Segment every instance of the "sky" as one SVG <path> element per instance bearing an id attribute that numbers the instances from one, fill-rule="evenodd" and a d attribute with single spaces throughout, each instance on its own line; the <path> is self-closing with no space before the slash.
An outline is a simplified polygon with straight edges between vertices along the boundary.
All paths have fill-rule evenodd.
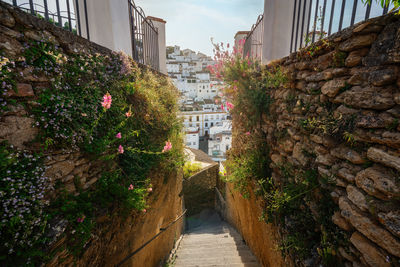
<path id="1" fill-rule="evenodd" d="M 166 39 L 167 45 L 178 45 L 183 49 L 189 48 L 197 52 L 199 51 L 213 57 L 213 47 L 209 38 L 213 37 L 215 42 L 233 43 L 234 36 L 237 31 L 243 31 L 250 30 L 252 25 L 256 22 L 258 15 L 263 13 L 264 5 L 264 0 L 135 0 L 136 5 L 141 7 L 147 16 L 153 16 L 161 18 L 167 21 L 166 26 Z"/>

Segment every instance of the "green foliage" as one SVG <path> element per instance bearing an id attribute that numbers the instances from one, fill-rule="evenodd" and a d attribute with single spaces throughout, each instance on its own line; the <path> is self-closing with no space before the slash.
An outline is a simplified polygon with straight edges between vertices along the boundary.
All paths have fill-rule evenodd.
<path id="1" fill-rule="evenodd" d="M 183 145 L 181 133 L 181 122 L 177 117 L 177 93 L 175 88 L 166 77 L 139 68 L 132 60 L 123 54 L 102 55 L 93 53 L 83 54 L 65 55 L 62 49 L 45 42 L 34 42 L 24 45 L 24 58 L 11 62 L 7 59 L 1 58 L 1 76 L 7 78 L 5 82 L 8 90 L 13 86 L 14 76 L 18 67 L 33 69 L 32 75 L 48 76 L 50 86 L 37 91 L 35 104 L 28 103 L 26 109 L 32 112 L 36 121 L 35 125 L 40 131 L 35 141 L 40 144 L 40 150 L 50 154 L 54 150 L 66 149 L 80 151 L 99 169 L 100 177 L 94 186 L 84 188 L 85 180 L 80 177 L 74 177 L 75 187 L 79 194 L 70 194 L 60 182 L 56 186 L 57 197 L 48 207 L 40 206 L 37 199 L 30 200 L 32 207 L 32 217 L 23 217 L 25 221 L 22 225 L 18 217 L 11 217 L 0 225 L 1 234 L 3 243 L 1 263 L 18 259 L 22 264 L 28 264 L 31 259 L 42 261 L 45 256 L 41 251 L 48 241 L 43 237 L 47 221 L 58 219 L 65 219 L 69 222 L 65 233 L 68 237 L 68 248 L 75 256 L 79 256 L 91 237 L 98 216 L 126 216 L 135 211 L 145 212 L 147 198 L 152 189 L 151 182 L 148 177 L 152 170 L 158 170 L 167 173 L 183 166 Z M 9 174 L 4 171 L 5 178 L 0 181 L 1 191 L 12 201 L 11 195 L 18 191 L 18 197 L 26 197 L 24 189 L 11 189 L 19 186 L 25 177 L 28 184 L 42 183 L 44 169 L 38 165 L 39 158 L 35 156 L 23 158 L 20 152 L 9 152 L 8 148 L 1 147 L 0 154 L 2 167 L 18 178 L 9 180 Z M 11 243 L 16 233 L 27 239 L 20 245 Z M 37 189 L 42 196 L 48 187 L 42 186 Z M 104 102 L 108 93 L 111 99 L 109 107 Z M 165 150 L 167 141 L 173 146 Z M 6 198 L 1 198 L 2 204 L 8 203 Z M 26 170 L 28 165 L 32 167 L 32 173 Z M 31 249 L 37 254 L 31 258 Z M 32 227 L 31 220 L 37 223 Z"/>
<path id="2" fill-rule="evenodd" d="M 184 178 L 186 179 L 193 175 L 194 174 L 201 170 L 201 168 L 202 168 L 200 163 L 196 163 L 186 162 L 185 163 L 183 167 Z"/>
<path id="3" fill-rule="evenodd" d="M 41 246 L 45 240 L 43 233 L 47 224 L 48 214 L 44 211 L 48 204 L 44 197 L 46 190 L 50 189 L 49 179 L 44 176 L 45 169 L 43 165 L 41 157 L 28 151 L 17 150 L 3 142 L 0 145 L 0 202 L 2 206 L 0 213 L 0 239 L 1 243 L 0 250 L 0 263 L 12 262 L 16 265 L 32 265 L 41 253 L 37 247 Z"/>
<path id="4" fill-rule="evenodd" d="M 226 163 L 229 175 L 224 177 L 225 181 L 233 183 L 235 187 L 235 189 L 239 190 L 244 197 L 248 197 L 248 188 L 249 182 L 253 179 L 261 179 L 267 177 L 271 175 L 271 171 L 269 167 L 270 163 L 269 154 L 268 156 L 269 151 L 268 148 L 264 142 L 259 142 L 263 139 L 258 138 L 254 136 L 254 142 L 247 145 L 244 149 L 239 152 L 235 151 L 231 151 L 236 154 L 233 154 Z"/>
<path id="5" fill-rule="evenodd" d="M 347 55 L 345 52 L 339 51 L 335 51 L 334 56 L 333 54 L 333 59 L 332 63 L 333 67 L 343 67 L 345 66 L 345 62 Z"/>
<path id="6" fill-rule="evenodd" d="M 333 117 L 333 115 L 327 115 L 329 116 L 318 118 L 309 118 L 299 121 L 300 126 L 307 131 L 316 134 L 325 134 L 330 136 L 339 141 L 343 141 L 343 138 L 351 142 L 355 138 L 351 138 L 350 134 L 354 131 L 355 125 L 355 115 L 349 116 L 341 116 L 337 118 Z"/>
<path id="7" fill-rule="evenodd" d="M 397 14 L 400 14 L 400 9 L 399 11 L 400 5 L 400 0 L 374 0 L 378 3 L 383 7 L 387 7 L 391 4 L 393 4 L 394 7 L 393 10 L 398 10 Z M 365 5 L 367 4 L 371 4 L 372 0 L 362 0 L 362 1 Z"/>

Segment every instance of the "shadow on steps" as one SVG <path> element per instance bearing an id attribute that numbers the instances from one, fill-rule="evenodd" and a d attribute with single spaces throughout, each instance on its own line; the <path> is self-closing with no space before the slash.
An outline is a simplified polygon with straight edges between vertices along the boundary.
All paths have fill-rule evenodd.
<path id="1" fill-rule="evenodd" d="M 175 262 L 175 267 L 214 266 L 221 267 L 225 266 L 234 267 L 258 267 L 260 266 L 257 260 L 238 232 L 226 222 L 222 220 L 216 211 L 207 209 L 196 215 L 187 218 L 186 223 L 186 232 L 181 242 L 177 251 Z"/>

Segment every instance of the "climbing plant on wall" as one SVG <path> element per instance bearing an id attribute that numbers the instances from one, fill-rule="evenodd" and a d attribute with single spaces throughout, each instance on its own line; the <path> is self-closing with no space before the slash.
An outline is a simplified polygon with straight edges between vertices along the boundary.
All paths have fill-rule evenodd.
<path id="1" fill-rule="evenodd" d="M 0 230 L 2 244 L 0 262 L 8 263 L 13 262 L 18 265 L 34 265 L 52 256 L 42 252 L 49 242 L 55 242 L 47 235 L 49 222 L 59 218 L 69 221 L 64 235 L 68 236 L 68 248 L 75 256 L 79 256 L 96 226 L 96 216 L 105 210 L 111 215 L 125 216 L 134 211 L 144 213 L 148 207 L 146 201 L 147 197 L 152 191 L 152 185 L 147 176 L 154 167 L 161 167 L 167 172 L 183 166 L 182 151 L 181 123 L 177 116 L 177 93 L 175 88 L 166 77 L 151 70 L 140 67 L 129 57 L 122 53 L 101 54 L 92 52 L 69 54 L 52 43 L 43 41 L 30 41 L 25 43 L 22 56 L 15 59 L 2 56 L 1 66 L 3 85 L 2 111 L 9 111 L 13 105 L 19 104 L 15 99 L 8 97 L 9 92 L 16 92 L 15 84 L 22 75 L 31 75 L 35 77 L 46 77 L 50 85 L 37 90 L 35 101 L 24 102 L 25 109 L 35 118 L 35 126 L 40 132 L 32 144 L 37 152 L 21 151 L 2 142 L 0 149 L 1 163 L 0 201 L 6 209 L 1 215 Z M 78 151 L 99 164 L 100 179 L 90 190 L 84 189 L 80 183 L 80 177 L 73 178 L 78 193 L 69 193 L 61 182 L 51 185 L 44 172 L 43 156 L 59 150 L 66 151 Z M 45 202 L 41 200 L 52 190 L 53 185 L 57 193 L 57 197 Z M 21 205 L 19 212 L 13 211 L 11 205 Z M 27 196 L 28 193 L 39 196 L 32 199 Z M 26 69 L 25 74 L 18 73 L 19 69 Z M 28 165 L 32 167 L 32 172 L 26 171 Z"/>

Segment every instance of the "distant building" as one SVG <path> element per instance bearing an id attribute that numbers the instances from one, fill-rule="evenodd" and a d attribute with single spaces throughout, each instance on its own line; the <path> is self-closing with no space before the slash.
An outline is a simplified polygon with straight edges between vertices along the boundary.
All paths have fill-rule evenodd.
<path id="1" fill-rule="evenodd" d="M 231 148 L 232 138 L 232 126 L 231 121 L 223 121 L 222 123 L 210 128 L 210 137 L 208 141 L 208 154 L 212 157 L 214 161 L 222 161 L 226 160 L 226 152 Z"/>
<path id="2" fill-rule="evenodd" d="M 188 127 L 186 133 L 186 143 L 185 141 L 186 146 L 195 149 L 199 149 L 199 131 L 197 128 L 193 127 Z"/>
<path id="3" fill-rule="evenodd" d="M 200 110 L 202 111 L 184 111 L 179 115 L 183 118 L 184 122 L 184 126 L 187 130 L 192 127 L 196 127 L 199 130 L 200 136 L 208 136 L 210 133 L 210 128 L 218 125 L 222 125 L 222 122 L 228 118 L 228 113 L 221 110 L 217 111 L 209 111 L 211 112 Z"/>

